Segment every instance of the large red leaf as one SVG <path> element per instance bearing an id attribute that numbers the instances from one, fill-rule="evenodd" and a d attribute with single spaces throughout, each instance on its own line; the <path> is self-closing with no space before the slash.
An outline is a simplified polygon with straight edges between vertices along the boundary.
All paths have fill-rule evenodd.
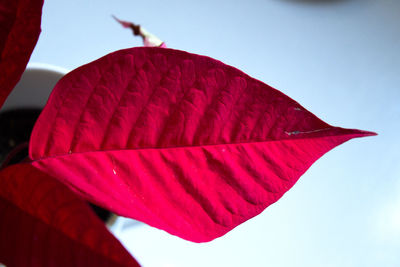
<path id="1" fill-rule="evenodd" d="M 34 165 L 58 178 L 87 198 L 119 214 L 137 219 L 186 239 L 197 242 L 208 241 L 224 234 L 239 224 L 258 214 L 281 197 L 318 158 L 334 147 L 352 138 L 374 134 L 365 131 L 345 129 L 328 125 L 284 94 L 234 68 L 213 59 L 176 50 L 155 48 L 133 48 L 113 53 L 71 72 L 58 83 L 35 127 L 31 136 L 30 153 Z"/>
<path id="2" fill-rule="evenodd" d="M 0 172 L 0 262 L 12 267 L 24 266 L 59 266 L 139 266 L 136 262 L 116 239 L 112 235 L 95 215 L 86 202 L 69 190 L 66 186 L 29 165 L 15 165 Z"/>
<path id="3" fill-rule="evenodd" d="M 0 109 L 7 97 L 19 80 L 29 60 L 31 54 L 37 42 L 41 29 L 40 29 L 43 0 L 0 0 L 0 88 Z"/>

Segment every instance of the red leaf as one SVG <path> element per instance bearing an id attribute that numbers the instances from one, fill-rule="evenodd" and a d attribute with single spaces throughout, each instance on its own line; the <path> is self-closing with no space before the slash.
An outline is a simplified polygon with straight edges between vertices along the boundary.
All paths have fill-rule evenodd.
<path id="1" fill-rule="evenodd" d="M 188 240 L 199 242 L 208 241 L 224 234 L 239 224 L 258 214 L 281 197 L 318 158 L 334 147 L 352 138 L 374 134 L 369 132 L 332 127 L 320 120 L 284 94 L 234 68 L 213 59 L 176 50 L 155 48 L 133 48 L 113 53 L 80 68 L 65 76 L 56 86 L 32 133 L 30 153 L 34 165 L 58 178 L 87 198 L 119 214 L 140 220 Z"/>
<path id="2" fill-rule="evenodd" d="M 0 74 L 0 109 L 7 97 L 19 80 L 29 60 L 31 54 L 37 42 L 41 29 L 40 29 L 43 0 L 0 0 Z"/>
<path id="3" fill-rule="evenodd" d="M 29 165 L 25 164 L 12 166 L 0 172 L 0 212 L 1 216 L 0 225 L 0 262 L 10 266 L 108 266 L 139 266 L 136 262 L 116 239 L 112 235 L 95 215 L 86 202 L 71 192 L 66 186 Z"/>

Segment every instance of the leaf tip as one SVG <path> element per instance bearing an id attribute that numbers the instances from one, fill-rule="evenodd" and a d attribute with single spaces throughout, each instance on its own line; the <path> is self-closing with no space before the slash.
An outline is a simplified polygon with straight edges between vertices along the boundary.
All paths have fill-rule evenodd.
<path id="1" fill-rule="evenodd" d="M 365 137 L 372 136 L 376 136 L 379 135 L 375 132 L 369 131 L 360 130 L 357 130 L 359 133 L 359 137 Z"/>

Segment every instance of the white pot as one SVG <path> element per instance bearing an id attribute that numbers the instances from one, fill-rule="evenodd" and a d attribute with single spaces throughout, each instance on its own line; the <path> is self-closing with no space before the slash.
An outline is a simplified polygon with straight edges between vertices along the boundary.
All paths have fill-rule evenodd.
<path id="1" fill-rule="evenodd" d="M 46 103 L 51 91 L 60 78 L 64 76 L 68 71 L 66 69 L 47 64 L 37 63 L 30 63 L 25 71 L 17 85 L 8 97 L 1 110 L 2 111 L 10 110 L 20 108 L 43 108 Z"/>
<path id="2" fill-rule="evenodd" d="M 1 115 L 5 112 L 21 109 L 30 109 L 41 110 L 44 106 L 53 88 L 60 78 L 63 77 L 67 70 L 47 64 L 41 64 L 36 63 L 28 65 L 19 82 L 8 97 L 0 111 Z M 29 140 L 23 140 L 26 138 L 21 138 L 21 134 L 26 135 L 12 129 L 3 128 L 1 138 L 5 137 L 6 139 L 1 141 L 0 168 L 6 166 L 15 155 L 27 147 L 23 142 Z M 27 118 L 29 120 L 34 118 L 38 112 L 33 110 L 32 116 Z M 20 121 L 9 122 L 15 125 L 19 125 Z M 1 124 L 0 128 L 8 127 L 8 124 Z M 11 134 L 15 134 L 16 139 L 9 135 Z"/>

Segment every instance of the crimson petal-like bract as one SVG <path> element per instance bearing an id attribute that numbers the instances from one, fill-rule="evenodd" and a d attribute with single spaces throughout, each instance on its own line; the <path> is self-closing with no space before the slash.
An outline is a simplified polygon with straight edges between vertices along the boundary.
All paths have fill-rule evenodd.
<path id="1" fill-rule="evenodd" d="M 33 165 L 57 178 L 88 199 L 121 215 L 134 218 L 188 240 L 199 242 L 209 241 L 224 234 L 236 226 L 261 212 L 268 206 L 278 200 L 318 158 L 334 147 L 350 139 L 375 134 L 368 132 L 330 126 L 282 93 L 234 68 L 211 58 L 171 49 L 141 47 L 117 51 L 79 68 L 65 76 L 56 86 L 32 133 L 30 144 L 30 155 Z"/>
<path id="2" fill-rule="evenodd" d="M 37 42 L 41 29 L 41 20 L 43 0 L 0 0 L 0 88 L 0 109 L 8 96 L 19 80 L 26 67 L 32 52 Z"/>
<path id="3" fill-rule="evenodd" d="M 86 202 L 57 180 L 48 176 L 30 165 L 24 164 L 9 167 L 0 172 L 0 262 L 8 266 L 22 267 L 29 266 L 59 266 L 140 266 L 106 228 L 103 222 L 99 220 Z"/>

